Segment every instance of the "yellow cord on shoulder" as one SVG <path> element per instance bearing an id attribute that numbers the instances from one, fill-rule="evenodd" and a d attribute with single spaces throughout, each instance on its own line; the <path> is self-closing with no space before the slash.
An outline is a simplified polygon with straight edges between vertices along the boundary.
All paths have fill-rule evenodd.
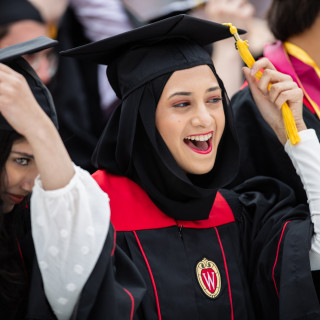
<path id="1" fill-rule="evenodd" d="M 287 137 L 290 141 L 292 145 L 296 144 L 300 141 L 300 137 L 297 130 L 296 126 L 295 121 L 290 108 L 286 102 L 282 106 L 281 111 L 282 109 L 282 114 Z M 236 47 L 238 50 L 242 59 L 249 68 L 251 68 L 255 61 L 248 48 L 249 47 L 248 42 L 241 39 L 238 33 L 237 28 L 230 23 L 223 23 L 230 27 L 230 33 L 234 36 L 236 43 Z M 260 79 L 262 75 L 262 71 L 258 71 L 255 75 L 257 79 Z M 267 88 L 270 90 L 272 85 L 270 83 Z"/>

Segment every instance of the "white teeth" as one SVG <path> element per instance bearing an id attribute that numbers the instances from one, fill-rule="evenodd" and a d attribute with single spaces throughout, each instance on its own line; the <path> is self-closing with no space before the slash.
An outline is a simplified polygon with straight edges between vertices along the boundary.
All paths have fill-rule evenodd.
<path id="1" fill-rule="evenodd" d="M 209 134 L 203 135 L 198 135 L 196 136 L 194 135 L 186 137 L 186 139 L 200 141 L 205 141 L 209 140 L 212 136 L 214 134 L 210 133 Z"/>

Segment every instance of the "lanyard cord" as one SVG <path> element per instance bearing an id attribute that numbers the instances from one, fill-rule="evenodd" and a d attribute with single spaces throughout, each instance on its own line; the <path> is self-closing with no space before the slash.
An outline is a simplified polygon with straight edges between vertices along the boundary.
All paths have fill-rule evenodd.
<path id="1" fill-rule="evenodd" d="M 314 69 L 320 79 L 320 69 L 317 65 L 312 59 L 304 50 L 297 46 L 289 42 L 284 42 L 283 45 L 285 50 L 287 54 L 292 56 L 298 59 L 304 63 L 310 66 Z M 320 119 L 320 112 L 319 107 L 310 97 L 304 88 L 298 76 L 296 75 L 297 76 L 297 80 L 301 89 L 303 90 L 305 96 L 308 100 L 313 108 L 319 119 Z"/>

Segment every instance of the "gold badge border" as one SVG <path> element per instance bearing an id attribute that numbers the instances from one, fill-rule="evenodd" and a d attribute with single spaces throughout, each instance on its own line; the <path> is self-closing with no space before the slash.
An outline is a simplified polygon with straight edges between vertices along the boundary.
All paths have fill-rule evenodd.
<path id="1" fill-rule="evenodd" d="M 196 271 L 197 279 L 203 291 L 207 296 L 211 298 L 215 298 L 219 295 L 221 288 L 221 276 L 219 270 L 217 266 L 214 262 L 205 258 L 199 262 L 196 267 Z M 217 282 L 216 289 L 214 293 L 211 293 L 206 287 L 202 279 L 201 274 L 202 269 L 206 269 L 207 268 L 212 268 L 215 273 L 217 278 Z"/>

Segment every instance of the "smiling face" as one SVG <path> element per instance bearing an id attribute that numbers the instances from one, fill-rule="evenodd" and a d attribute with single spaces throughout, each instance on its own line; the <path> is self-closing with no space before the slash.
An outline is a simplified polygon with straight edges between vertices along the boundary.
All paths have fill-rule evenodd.
<path id="1" fill-rule="evenodd" d="M 14 206 L 22 201 L 32 190 L 35 178 L 38 173 L 36 165 L 32 154 L 32 150 L 28 142 L 24 139 L 20 139 L 14 142 L 9 156 L 6 162 L 5 167 L 4 183 L 1 189 L 1 198 L 3 202 L 3 212 L 7 213 L 13 210 Z"/>
<path id="2" fill-rule="evenodd" d="M 163 91 L 156 109 L 156 126 L 161 136 L 178 164 L 185 172 L 193 174 L 204 174 L 210 171 L 213 167 L 215 162 L 218 146 L 222 136 L 225 125 L 225 116 L 223 107 L 221 90 L 217 80 L 209 66 L 204 65 L 174 72 L 166 84 Z"/>

